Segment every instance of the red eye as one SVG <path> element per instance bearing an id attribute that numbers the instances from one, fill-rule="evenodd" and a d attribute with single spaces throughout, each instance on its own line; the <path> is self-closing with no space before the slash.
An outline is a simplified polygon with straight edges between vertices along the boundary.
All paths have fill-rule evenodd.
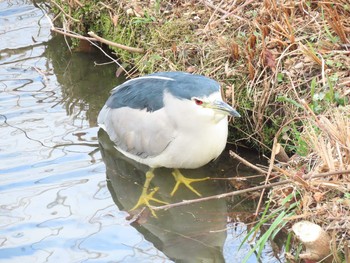
<path id="1" fill-rule="evenodd" d="M 203 103 L 204 102 L 198 99 L 194 99 L 195 103 L 198 105 L 202 105 Z"/>

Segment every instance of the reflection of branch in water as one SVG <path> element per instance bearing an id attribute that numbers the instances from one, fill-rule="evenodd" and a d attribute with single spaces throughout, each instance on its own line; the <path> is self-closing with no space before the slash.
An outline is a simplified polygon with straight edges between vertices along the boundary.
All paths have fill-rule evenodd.
<path id="1" fill-rule="evenodd" d="M 97 148 L 87 154 L 91 157 L 91 163 L 96 163 L 96 158 L 95 160 L 94 154 L 100 151 L 99 147 L 97 147 Z"/>
<path id="2" fill-rule="evenodd" d="M 51 19 L 47 14 L 42 8 L 40 8 L 43 12 L 45 16 L 48 20 L 51 26 L 50 30 L 63 35 L 75 38 L 82 39 L 87 41 L 97 48 L 107 57 L 117 64 L 125 73 L 129 78 L 131 77 L 129 73 L 120 63 L 105 52 L 100 46 L 95 43 L 97 41 L 101 41 L 101 39 L 96 38 L 94 34 L 94 37 L 86 37 L 71 31 L 67 32 L 66 28 L 62 29 L 55 27 Z M 141 50 L 136 48 L 136 51 L 133 51 L 134 48 L 125 46 L 118 44 L 118 47 L 121 48 L 128 50 L 130 52 L 140 52 Z M 142 53 L 144 52 L 142 49 Z"/>
<path id="3" fill-rule="evenodd" d="M 1 114 L 0 115 L 0 116 L 4 118 L 4 124 L 8 125 L 8 126 L 20 131 L 24 134 L 26 138 L 32 141 L 38 142 L 42 146 L 47 148 L 51 148 L 53 147 L 49 146 L 46 145 L 42 142 L 41 141 L 30 137 L 25 130 L 19 127 L 12 125 L 8 123 L 7 118 L 5 115 Z"/>
<path id="4" fill-rule="evenodd" d="M 4 124 L 6 124 L 6 125 L 22 132 L 23 132 L 24 136 L 30 140 L 40 143 L 42 146 L 47 148 L 54 149 L 59 147 L 72 146 L 76 146 L 78 145 L 92 147 L 97 147 L 98 149 L 99 145 L 98 144 L 90 143 L 71 143 L 59 144 L 52 146 L 45 145 L 44 143 L 39 140 L 35 139 L 30 137 L 25 130 L 21 128 L 10 124 L 8 121 L 6 116 L 2 114 L 0 114 L 0 117 L 4 118 Z M 92 151 L 95 152 L 96 150 Z"/>
<path id="5" fill-rule="evenodd" d="M 3 123 L 12 128 L 18 130 L 22 132 L 26 138 L 32 141 L 34 141 L 38 143 L 43 147 L 48 148 L 53 150 L 60 147 L 73 146 L 84 146 L 93 147 L 97 148 L 95 149 L 89 153 L 87 154 L 89 154 L 91 158 L 93 163 L 95 162 L 94 154 L 99 151 L 99 146 L 98 144 L 90 143 L 71 143 L 59 144 L 52 146 L 45 145 L 44 143 L 39 140 L 35 139 L 30 137 L 25 130 L 21 128 L 10 124 L 6 116 L 2 114 L 0 114 L 0 118 L 1 116 L 4 120 L 4 122 Z"/>
<path id="6" fill-rule="evenodd" d="M 99 145 L 98 144 L 90 143 L 66 143 L 64 144 L 59 144 L 55 145 L 52 147 L 51 148 L 55 149 L 60 147 L 75 146 L 81 146 L 96 147 L 95 149 L 88 153 L 88 154 L 91 158 L 91 162 L 94 163 L 96 162 L 96 160 L 94 156 L 94 154 L 100 151 L 99 149 Z M 80 151 L 69 151 L 72 152 L 76 152 L 80 153 Z"/>
<path id="7" fill-rule="evenodd" d="M 90 143 L 66 143 L 62 144 L 59 144 L 55 145 L 52 147 L 49 148 L 55 148 L 69 146 L 80 146 L 78 145 L 83 146 L 95 147 L 99 147 L 99 145 L 98 144 Z"/>

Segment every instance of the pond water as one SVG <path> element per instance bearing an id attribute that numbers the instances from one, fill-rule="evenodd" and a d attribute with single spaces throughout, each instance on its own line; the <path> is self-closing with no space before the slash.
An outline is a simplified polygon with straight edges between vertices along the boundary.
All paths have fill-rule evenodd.
<path id="1" fill-rule="evenodd" d="M 123 80 L 115 78 L 116 64 L 103 64 L 107 58 L 98 53 L 70 52 L 63 37 L 51 35 L 49 23 L 41 10 L 35 7 L 30 0 L 0 1 L 0 207 L 0 262 L 241 262 L 250 247 L 247 243 L 238 252 L 238 248 L 247 228 L 238 217 L 251 214 L 256 203 L 236 197 L 229 200 L 219 199 L 157 212 L 157 218 L 150 215 L 143 216 L 136 221 L 132 219 L 128 211 L 134 206 L 143 188 L 145 168 L 121 156 L 113 148 L 107 136 L 97 128 L 96 121 L 97 115 L 112 88 Z M 220 177 L 252 174 L 249 170 L 228 157 L 227 150 L 219 160 L 200 169 L 183 171 L 190 177 Z M 169 169 L 158 169 L 151 187 L 159 187 L 156 197 L 172 203 L 197 197 L 191 192 L 181 188 L 172 199 L 169 194 L 175 182 Z M 208 180 L 194 186 L 205 196 L 222 193 L 231 188 L 225 180 Z M 270 248 L 266 248 L 262 262 L 276 262 Z M 258 262 L 254 254 L 247 262 Z M 256 154 L 242 153 L 247 157 L 254 158 Z"/>

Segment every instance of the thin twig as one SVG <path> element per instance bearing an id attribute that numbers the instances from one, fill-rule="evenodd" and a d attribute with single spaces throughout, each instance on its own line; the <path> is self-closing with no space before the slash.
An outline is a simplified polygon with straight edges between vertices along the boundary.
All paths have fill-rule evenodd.
<path id="1" fill-rule="evenodd" d="M 55 1 L 51 1 L 63 14 L 72 20 L 76 22 L 80 22 L 80 20 L 74 18 L 65 12 L 63 8 L 56 3 Z"/>
<path id="2" fill-rule="evenodd" d="M 268 182 L 273 168 L 274 166 L 276 152 L 277 142 L 277 137 L 275 137 L 274 140 L 271 154 L 270 163 L 267 174 L 265 180 L 264 185 L 267 185 Z M 256 208 L 255 216 L 258 216 L 261 205 L 265 191 L 265 187 L 261 192 L 258 204 Z"/>
<path id="3" fill-rule="evenodd" d="M 81 2 L 77 0 L 72 0 L 81 7 L 85 6 L 81 3 Z"/>
<path id="4" fill-rule="evenodd" d="M 291 179 L 287 179 L 285 180 L 265 185 L 257 186 L 241 190 L 231 192 L 222 194 L 214 195 L 206 197 L 188 200 L 185 200 L 181 202 L 166 205 L 155 207 L 157 206 L 150 206 L 150 208 L 156 211 L 159 210 L 165 210 L 176 207 L 183 206 L 200 202 L 224 198 L 238 195 L 243 194 L 248 192 L 252 192 L 269 188 L 290 183 L 295 183 L 297 182 Z M 325 173 L 316 174 L 308 176 L 307 176 L 303 179 L 307 179 L 323 177 L 334 175 L 345 174 L 350 174 L 350 170 L 345 170 L 343 171 L 337 171 Z"/>
<path id="5" fill-rule="evenodd" d="M 215 24 L 226 19 L 228 17 L 234 15 L 234 13 L 235 13 L 239 11 L 245 7 L 245 6 L 250 4 L 256 0 L 249 0 L 247 1 L 241 5 L 236 8 L 232 11 L 224 15 L 215 21 L 211 23 L 214 24 Z"/>
<path id="6" fill-rule="evenodd" d="M 67 36 L 76 38 L 88 41 L 89 42 L 94 46 L 100 50 L 105 56 L 109 58 L 121 68 L 122 68 L 128 77 L 130 77 L 130 75 L 126 69 L 117 61 L 108 54 L 99 46 L 95 43 L 98 40 L 96 39 L 91 37 L 87 37 L 80 35 L 76 33 L 70 33 L 62 30 L 55 27 L 51 19 L 46 13 L 42 8 L 42 10 L 45 16 L 48 20 L 50 24 L 51 27 L 50 30 L 61 34 Z"/>
<path id="7" fill-rule="evenodd" d="M 46 15 L 46 16 L 50 22 L 52 32 L 53 31 L 59 33 L 63 35 L 75 38 L 82 39 L 90 41 L 98 41 L 105 44 L 122 49 L 131 52 L 140 53 L 144 53 L 144 49 L 140 48 L 136 48 L 127 46 L 117 43 L 110 41 L 98 36 L 93 32 L 88 32 L 88 34 L 92 37 L 87 37 L 75 34 L 72 34 L 61 30 L 56 28 L 53 24 L 50 18 Z M 68 17 L 77 22 L 79 22 L 79 20 L 77 20 L 71 17 L 67 14 L 65 13 Z M 54 4 L 63 12 L 65 12 L 57 5 L 58 4 L 53 1 Z"/>
<path id="8" fill-rule="evenodd" d="M 309 116 L 310 115 L 311 115 L 319 127 L 322 128 L 322 124 L 320 123 L 319 119 L 314 112 L 309 106 L 304 99 L 300 99 L 300 103 L 303 105 L 305 109 Z"/>
<path id="9" fill-rule="evenodd" d="M 117 43 L 113 42 L 98 36 L 93 32 L 89 31 L 88 34 L 89 35 L 97 40 L 102 43 L 115 47 L 131 52 L 138 53 L 144 53 L 144 49 L 140 48 L 136 48 L 127 46 Z"/>
<path id="10" fill-rule="evenodd" d="M 220 8 L 221 4 L 222 4 L 223 0 L 219 3 L 219 4 L 215 6 L 210 3 L 206 1 L 204 1 L 204 4 L 209 5 L 213 5 L 210 7 L 215 8 L 213 13 L 211 15 L 208 22 L 207 23 L 204 28 L 204 31 L 207 31 L 210 26 L 212 20 L 216 14 L 219 9 L 221 9 L 220 13 L 222 11 L 224 11 L 226 15 L 228 13 L 226 12 Z"/>
<path id="11" fill-rule="evenodd" d="M 249 167 L 261 173 L 266 174 L 267 174 L 267 171 L 264 170 L 251 163 L 238 155 L 232 151 L 230 150 L 229 152 L 230 156 L 236 159 L 237 159 L 244 164 Z"/>
<path id="12" fill-rule="evenodd" d="M 87 37 L 80 35 L 67 32 L 55 27 L 51 27 L 51 31 L 53 31 L 63 35 L 68 36 L 74 38 L 90 41 L 98 41 L 98 40 L 92 37 Z"/>
<path id="13" fill-rule="evenodd" d="M 344 170 L 342 171 L 334 171 L 322 173 L 316 174 L 307 175 L 303 176 L 303 179 L 307 180 L 310 179 L 329 176 L 335 175 L 346 174 L 350 174 L 350 170 Z"/>
<path id="14" fill-rule="evenodd" d="M 209 180 L 240 180 L 244 181 L 249 179 L 261 177 L 266 176 L 264 175 L 258 174 L 260 175 L 254 175 L 244 176 L 228 177 L 224 178 L 216 177 L 210 177 Z"/>
<path id="15" fill-rule="evenodd" d="M 186 205 L 206 201 L 217 199 L 220 199 L 233 196 L 242 194 L 244 193 L 256 191 L 272 187 L 289 183 L 293 183 L 293 181 L 289 179 L 282 181 L 273 183 L 266 185 L 257 186 L 250 188 L 245 189 L 231 192 L 222 194 L 214 195 L 206 197 L 188 200 L 185 200 L 181 202 L 166 205 L 155 207 L 157 206 L 150 206 L 151 209 L 156 210 L 167 210 L 167 209 Z"/>
<path id="16" fill-rule="evenodd" d="M 213 9 L 214 9 L 214 13 L 213 14 L 218 11 L 224 15 L 228 14 L 229 13 L 225 10 L 221 8 L 220 9 L 221 2 L 219 5 L 215 5 L 208 1 L 204 0 L 202 0 L 202 3 L 207 6 Z"/>

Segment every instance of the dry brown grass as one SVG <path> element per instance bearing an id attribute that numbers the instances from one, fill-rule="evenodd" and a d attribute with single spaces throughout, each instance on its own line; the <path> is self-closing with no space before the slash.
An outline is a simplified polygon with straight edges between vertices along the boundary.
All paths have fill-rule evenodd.
<path id="1" fill-rule="evenodd" d="M 335 88 L 339 94 L 344 95 L 349 93 L 349 85 L 339 85 L 349 80 L 349 52 L 339 44 L 349 44 L 347 38 L 350 28 L 346 19 L 350 13 L 343 8 L 346 3 L 342 1 L 335 1 L 333 5 L 313 2 L 308 6 L 306 1 L 283 1 L 278 4 L 274 1 L 263 1 L 228 1 L 178 1 L 174 3 L 161 3 L 158 15 L 155 11 L 154 2 L 149 5 L 142 1 L 131 1 L 121 7 L 137 16 L 142 16 L 145 12 L 158 20 L 153 25 L 153 36 L 149 43 L 139 43 L 148 51 L 133 67 L 140 73 L 164 70 L 180 70 L 204 74 L 220 81 L 226 89 L 227 99 L 232 100 L 234 96 L 236 106 L 245 116 L 239 127 L 239 138 L 259 146 L 263 149 L 269 148 L 277 128 L 296 115 L 296 109 L 288 101 L 276 102 L 277 97 L 287 98 L 298 102 L 299 98 L 311 101 L 309 84 L 314 77 L 320 89 L 327 89 L 327 79 L 337 73 L 338 79 Z M 161 58 L 154 59 L 154 54 L 159 54 Z M 329 66 L 336 61 L 338 66 Z M 338 36 L 340 41 L 333 41 Z"/>
<path id="2" fill-rule="evenodd" d="M 273 0 L 255 1 L 202 0 L 182 1 L 159 1 L 123 0 L 119 1 L 75 0 L 68 1 L 52 0 L 55 6 L 61 6 L 56 12 L 65 19 L 65 29 L 86 33 L 91 30 L 103 37 L 121 44 L 145 49 L 145 53 L 141 55 L 113 48 L 124 64 L 129 64 L 128 75 L 135 75 L 161 71 L 178 70 L 207 75 L 222 83 L 228 100 L 235 104 L 244 117 L 235 125 L 235 129 L 231 134 L 233 140 L 247 142 L 264 150 L 270 150 L 275 133 L 279 128 L 292 119 L 303 115 L 303 109 L 296 106 L 300 99 L 305 99 L 308 103 L 312 103 L 310 84 L 313 78 L 316 84 L 316 93 L 326 92 L 332 86 L 338 97 L 349 96 L 350 78 L 349 38 L 350 32 L 350 5 L 348 0 L 322 1 L 277 1 Z M 295 139 L 294 133 L 286 129 L 281 138 Z M 322 105 L 322 109 L 334 105 L 338 102 L 331 101 L 330 105 Z M 291 141 L 285 140 L 286 146 Z"/>
<path id="3" fill-rule="evenodd" d="M 306 220 L 311 221 L 321 226 L 333 236 L 333 252 L 336 262 L 342 262 L 339 258 L 340 254 L 350 256 L 347 251 L 350 238 L 350 177 L 349 173 L 350 167 L 350 106 L 330 110 L 328 114 L 316 116 L 311 113 L 310 118 L 304 121 L 304 130 L 301 136 L 308 146 L 308 154 L 303 157 L 299 156 L 295 156 L 287 163 L 281 164 L 274 175 L 284 177 L 287 172 L 290 176 L 288 178 L 295 178 L 294 183 L 281 187 L 275 187 L 270 193 L 272 199 L 275 201 L 278 208 L 282 201 L 287 195 L 292 194 L 295 196 L 295 201 L 300 201 L 300 207 L 295 211 L 296 215 L 286 219 L 293 223 L 302 220 Z M 323 172 L 324 176 L 314 176 Z M 343 173 L 340 171 L 348 171 Z M 302 184 L 298 179 L 302 180 Z"/>

